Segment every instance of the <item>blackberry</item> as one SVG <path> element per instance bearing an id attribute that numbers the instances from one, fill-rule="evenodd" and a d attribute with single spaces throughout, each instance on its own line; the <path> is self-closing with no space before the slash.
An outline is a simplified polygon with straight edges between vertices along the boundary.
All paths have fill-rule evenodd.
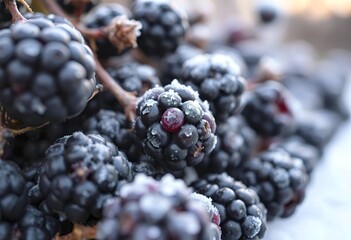
<path id="1" fill-rule="evenodd" d="M 322 153 L 325 146 L 329 142 L 336 131 L 338 127 L 342 120 L 341 120 L 339 115 L 329 110 L 321 109 L 322 110 L 311 111 L 305 112 L 304 115 L 297 119 L 296 130 L 294 134 L 302 138 L 305 142 L 314 146 Z"/>
<path id="2" fill-rule="evenodd" d="M 257 16 L 260 23 L 265 24 L 269 24 L 273 23 L 280 17 L 281 13 L 278 5 L 275 3 L 271 1 L 260 1 L 262 2 L 258 3 L 257 10 Z"/>
<path id="3" fill-rule="evenodd" d="M 214 119 L 207 107 L 199 98 L 197 93 L 189 87 L 179 84 L 176 80 L 163 88 L 154 88 L 146 92 L 138 104 L 136 113 L 137 115 L 134 127 L 136 133 L 138 137 L 142 142 L 145 153 L 152 159 L 169 171 L 174 172 L 183 170 L 187 165 L 194 166 L 200 163 L 203 159 L 205 155 L 210 153 L 215 146 L 216 138 L 214 134 L 216 126 Z"/>
<path id="4" fill-rule="evenodd" d="M 190 190 L 182 180 L 176 180 L 172 175 L 166 175 L 159 182 L 153 179 L 144 175 L 137 175 L 133 183 L 123 185 L 120 192 L 120 197 L 107 202 L 104 208 L 104 218 L 98 225 L 97 238 L 106 240 L 119 239 L 163 239 L 167 240 L 176 239 L 183 240 L 188 239 L 205 240 L 220 239 L 220 234 L 218 226 L 210 222 L 210 217 L 203 204 L 190 198 Z"/>
<path id="5" fill-rule="evenodd" d="M 129 15 L 127 11 L 122 5 L 115 3 L 111 3 L 107 4 L 100 4 L 83 19 L 83 24 L 88 28 L 92 29 L 96 29 L 100 28 L 107 27 L 111 21 L 113 19 L 118 16 Z M 97 55 L 101 58 L 108 58 L 114 56 L 116 56 L 120 54 L 108 38 L 101 37 L 96 39 Z"/>
<path id="6" fill-rule="evenodd" d="M 15 163 L 3 160 L 0 160 L 0 213 L 0 228 L 4 228 L 19 220 L 23 215 L 28 201 L 27 192 L 27 188 L 25 180 L 20 171 L 19 167 Z"/>
<path id="7" fill-rule="evenodd" d="M 270 81 L 265 83 L 258 85 L 247 97 L 243 107 L 242 114 L 249 125 L 253 129 L 260 135 L 266 137 L 273 137 L 284 133 L 290 131 L 293 126 L 293 118 L 291 109 L 287 100 L 285 89 L 282 85 L 276 82 Z"/>
<path id="8" fill-rule="evenodd" d="M 292 157 L 301 159 L 302 160 L 307 173 L 310 175 L 317 164 L 321 157 L 321 153 L 318 149 L 318 148 L 305 142 L 304 141 L 304 140 L 299 137 L 295 136 L 292 136 L 286 139 L 285 139 L 281 142 L 277 143 L 273 148 L 277 148 L 280 147 L 282 148 L 289 153 Z"/>
<path id="9" fill-rule="evenodd" d="M 176 79 L 180 79 L 182 66 L 185 61 L 197 55 L 202 54 L 202 50 L 192 45 L 186 44 L 182 44 L 177 48 L 175 52 L 168 56 L 165 60 L 162 65 L 162 84 L 165 85 L 169 84 L 172 80 Z"/>
<path id="10" fill-rule="evenodd" d="M 42 125 L 47 122 L 59 122 L 77 115 L 84 109 L 95 88 L 95 64 L 91 50 L 81 42 L 82 36 L 77 30 L 64 23 L 55 24 L 50 20 L 43 18 L 29 19 L 26 23 L 18 23 L 13 25 L 8 29 L 0 31 L 0 49 L 2 53 L 0 57 L 0 103 L 11 118 L 20 121 L 23 126 L 35 126 Z"/>
<path id="11" fill-rule="evenodd" d="M 234 116 L 229 118 L 226 122 L 218 124 L 216 132 L 217 138 L 217 143 L 215 148 L 211 154 L 204 159 L 199 165 L 195 167 L 198 173 L 202 174 L 217 173 L 221 173 L 226 172 L 230 175 L 231 171 L 234 171 L 240 164 L 249 159 L 251 153 L 254 146 L 256 136 L 253 130 L 247 126 L 243 119 Z"/>
<path id="12" fill-rule="evenodd" d="M 183 64 L 181 81 L 188 85 L 189 85 L 199 92 L 201 98 L 209 102 L 211 110 L 218 121 L 225 121 L 230 116 L 234 114 L 240 105 L 240 99 L 245 87 L 245 80 L 241 77 L 240 68 L 230 57 L 219 54 L 202 54 L 189 59 Z"/>
<path id="13" fill-rule="evenodd" d="M 287 218 L 294 213 L 298 204 L 302 202 L 304 198 L 308 177 L 305 168 L 301 159 L 294 158 L 287 152 L 280 148 L 264 151 L 260 155 L 253 159 L 244 163 L 240 168 L 235 176 L 237 180 L 243 181 L 247 186 L 255 190 L 268 211 L 267 216 L 268 220 L 272 220 L 277 217 Z"/>
<path id="14" fill-rule="evenodd" d="M 137 140 L 135 135 L 132 130 L 132 125 L 123 113 L 115 112 L 108 110 L 101 109 L 97 114 L 91 117 L 84 122 L 83 126 L 84 132 L 89 133 L 99 134 L 109 141 L 115 144 L 121 151 L 125 152 L 127 156 L 130 161 L 135 162 L 143 155 L 140 144 Z"/>
<path id="15" fill-rule="evenodd" d="M 60 229 L 60 225 L 59 221 L 55 218 L 45 214 L 33 206 L 28 205 L 25 212 L 24 216 L 19 220 L 18 225 L 19 229 L 21 233 L 21 239 L 26 240 L 36 239 L 43 240 L 49 240 L 54 238 Z"/>
<path id="16" fill-rule="evenodd" d="M 125 90 L 136 93 L 137 96 L 141 96 L 144 92 L 153 87 L 160 84 L 160 81 L 154 68 L 148 65 L 139 64 L 135 62 L 131 62 L 133 63 L 128 63 L 116 68 L 112 68 L 108 69 L 108 71 L 113 79 L 119 83 Z"/>
<path id="17" fill-rule="evenodd" d="M 60 6 L 66 12 L 72 15 L 74 14 L 88 12 L 99 3 L 99 0 L 56 0 L 56 1 Z"/>
<path id="18" fill-rule="evenodd" d="M 195 191 L 212 199 L 213 205 L 218 209 L 221 220 L 220 226 L 222 231 L 222 240 L 256 239 L 262 239 L 266 230 L 266 210 L 256 194 L 253 190 L 246 187 L 243 183 L 236 181 L 231 177 L 224 173 L 220 174 L 210 174 L 202 178 L 195 181 L 191 184 Z"/>
<path id="19" fill-rule="evenodd" d="M 143 53 L 150 56 L 162 57 L 175 51 L 184 38 L 187 26 L 187 21 L 185 17 L 171 5 L 169 1 L 165 0 L 160 1 L 158 0 L 137 0 L 134 4 L 132 10 L 133 17 L 142 23 L 141 35 L 138 39 L 138 46 Z"/>
<path id="20" fill-rule="evenodd" d="M 84 223 L 101 217 L 102 204 L 108 198 L 114 195 L 118 184 L 122 181 L 128 181 L 132 179 L 131 165 L 123 153 L 119 152 L 116 146 L 106 140 L 99 135 L 92 134 L 86 135 L 80 132 L 76 132 L 71 135 L 66 136 L 57 140 L 46 152 L 46 156 L 39 177 L 39 189 L 48 207 L 54 211 L 65 214 L 68 219 L 74 222 Z"/>

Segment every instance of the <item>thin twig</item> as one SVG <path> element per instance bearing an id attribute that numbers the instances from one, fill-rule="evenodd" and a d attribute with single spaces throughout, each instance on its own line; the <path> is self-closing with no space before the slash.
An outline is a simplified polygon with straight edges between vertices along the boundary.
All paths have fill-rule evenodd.
<path id="1" fill-rule="evenodd" d="M 17 7 L 16 1 L 14 0 L 5 0 L 5 4 L 7 9 L 8 9 L 12 17 L 12 21 L 13 23 L 22 22 L 26 22 L 27 20 L 27 19 L 23 17 L 23 16 L 20 12 Z"/>

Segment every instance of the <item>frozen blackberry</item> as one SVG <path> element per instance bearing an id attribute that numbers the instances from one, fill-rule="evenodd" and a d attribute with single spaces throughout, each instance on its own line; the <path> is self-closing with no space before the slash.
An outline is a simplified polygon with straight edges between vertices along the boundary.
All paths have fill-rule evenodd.
<path id="1" fill-rule="evenodd" d="M 174 53 L 168 56 L 167 57 L 164 62 L 162 66 L 162 76 L 161 80 L 163 85 L 169 84 L 170 83 L 175 79 L 180 79 L 182 66 L 185 61 L 193 57 L 202 53 L 202 50 L 194 46 L 187 44 L 183 44 L 178 47 Z"/>
<path id="2" fill-rule="evenodd" d="M 48 207 L 57 212 L 65 214 L 70 221 L 81 223 L 85 223 L 89 220 L 93 220 L 101 217 L 102 205 L 105 200 L 114 195 L 118 184 L 122 181 L 128 181 L 132 179 L 131 164 L 123 153 L 119 152 L 116 146 L 109 142 L 99 135 L 92 134 L 86 135 L 80 132 L 76 132 L 71 135 L 66 136 L 57 140 L 46 152 L 46 156 L 39 177 L 39 189 Z"/>
<path id="3" fill-rule="evenodd" d="M 119 83 L 125 90 L 136 93 L 137 96 L 141 96 L 144 92 L 151 88 L 155 87 L 155 86 L 160 84 L 160 81 L 154 68 L 148 65 L 139 64 L 135 62 L 131 63 L 128 63 L 116 68 L 112 68 L 108 69 L 108 71 L 113 79 Z"/>
<path id="4" fill-rule="evenodd" d="M 59 221 L 55 218 L 45 214 L 33 206 L 28 205 L 25 212 L 24 216 L 19 220 L 18 225 L 19 229 L 21 233 L 21 239 L 24 240 L 38 239 L 41 240 L 50 240 L 54 238 L 60 229 L 60 225 Z"/>
<path id="5" fill-rule="evenodd" d="M 292 137 L 286 139 L 281 142 L 277 143 L 274 147 L 280 147 L 282 148 L 289 153 L 292 157 L 301 159 L 302 160 L 305 167 L 307 173 L 310 175 L 314 169 L 321 157 L 321 153 L 318 148 L 312 145 L 307 143 L 302 139 L 301 138 L 296 136 L 292 136 Z"/>
<path id="6" fill-rule="evenodd" d="M 90 49 L 81 42 L 82 36 L 77 30 L 64 23 L 55 24 L 50 20 L 43 18 L 29 19 L 26 23 L 19 23 L 12 25 L 10 29 L 0 31 L 0 49 L 2 53 L 0 57 L 0 103 L 11 118 L 20 121 L 23 126 L 37 126 L 49 122 L 59 122 L 77 115 L 84 109 L 95 88 L 95 63 Z"/>
<path id="7" fill-rule="evenodd" d="M 213 205 L 218 209 L 221 220 L 220 226 L 222 231 L 222 240 L 255 239 L 262 239 L 266 230 L 266 210 L 256 194 L 253 190 L 248 188 L 242 183 L 223 173 L 224 174 L 210 174 L 203 178 L 197 180 L 191 184 L 195 191 L 204 195 L 212 199 Z"/>
<path id="8" fill-rule="evenodd" d="M 99 0 L 56 0 L 56 2 L 60 5 L 63 10 L 72 15 L 76 14 L 79 15 L 85 12 L 88 12 L 95 6 L 99 3 Z"/>
<path id="9" fill-rule="evenodd" d="M 281 148 L 265 151 L 255 158 L 244 163 L 240 168 L 235 176 L 237 180 L 243 181 L 247 186 L 255 190 L 268 211 L 267 216 L 268 220 L 272 220 L 277 217 L 287 218 L 294 213 L 298 204 L 302 202 L 304 198 L 308 177 L 305 168 L 301 159 L 294 158 L 287 152 Z"/>
<path id="10" fill-rule="evenodd" d="M 144 239 L 162 239 L 169 240 L 173 239 L 186 240 L 190 239 L 199 240 L 213 240 L 220 239 L 220 231 L 217 225 L 211 223 L 209 214 L 201 203 L 190 198 L 191 191 L 182 180 L 176 180 L 172 175 L 166 175 L 159 182 L 153 179 L 144 175 L 137 175 L 133 183 L 123 185 L 120 192 L 120 197 L 107 202 L 104 208 L 104 217 L 98 225 L 97 238 L 106 240 L 121 239 L 135 240 Z"/>
<path id="11" fill-rule="evenodd" d="M 250 156 L 251 151 L 255 145 L 255 138 L 256 136 L 252 129 L 248 127 L 245 123 L 243 119 L 232 116 L 225 122 L 217 125 L 216 136 L 217 134 L 217 143 L 215 148 L 211 154 L 204 159 L 196 168 L 197 172 L 201 174 L 217 173 L 221 173 L 226 172 L 230 175 L 230 172 L 235 170 L 241 163 L 248 160 Z"/>
<path id="12" fill-rule="evenodd" d="M 270 81 L 259 85 L 252 91 L 246 97 L 242 114 L 251 128 L 255 130 L 260 135 L 266 137 L 274 137 L 291 130 L 294 120 L 291 109 L 287 100 L 285 89 L 282 85 L 276 82 Z"/>
<path id="13" fill-rule="evenodd" d="M 187 166 L 194 166 L 200 163 L 203 159 L 205 155 L 210 153 L 215 146 L 216 138 L 214 134 L 216 126 L 214 119 L 207 107 L 199 98 L 197 93 L 189 87 L 179 84 L 176 80 L 172 84 L 168 85 L 163 88 L 160 87 L 151 89 L 144 94 L 137 106 L 137 115 L 134 127 L 136 133 L 138 137 L 142 142 L 145 153 L 152 159 L 169 171 L 178 171 L 182 170 Z"/>
<path id="14" fill-rule="evenodd" d="M 100 4 L 95 8 L 83 19 L 83 23 L 87 28 L 96 29 L 100 28 L 107 27 L 111 21 L 113 19 L 118 16 L 128 15 L 127 10 L 121 5 L 117 3 L 112 3 L 106 4 Z M 95 40 L 97 49 L 97 53 L 100 58 L 107 58 L 121 54 L 107 38 L 102 37 Z"/>
<path id="15" fill-rule="evenodd" d="M 26 182 L 20 171 L 19 167 L 15 163 L 3 160 L 0 160 L 0 213 L 0 225 L 4 226 L 7 224 L 9 226 L 14 222 L 18 221 L 24 214 L 28 199 L 27 194 L 27 187 Z"/>
<path id="16" fill-rule="evenodd" d="M 142 23 L 141 35 L 138 39 L 138 45 L 141 51 L 147 55 L 150 56 L 162 57 L 175 51 L 182 41 L 185 35 L 187 24 L 186 18 L 172 6 L 168 0 L 137 0 L 134 4 L 132 10 L 133 17 Z"/>
<path id="17" fill-rule="evenodd" d="M 183 64 L 181 81 L 188 85 L 189 85 L 199 92 L 201 98 L 209 102 L 211 110 L 218 121 L 225 121 L 227 118 L 235 113 L 239 106 L 241 96 L 245 88 L 245 79 L 242 78 L 239 67 L 230 57 L 219 54 L 202 54 L 189 59 Z"/>
<path id="18" fill-rule="evenodd" d="M 87 133 L 99 134 L 109 141 L 115 144 L 122 151 L 127 155 L 128 159 L 132 162 L 138 162 L 142 155 L 143 155 L 142 148 L 133 131 L 131 123 L 122 112 L 115 112 L 108 110 L 101 109 L 98 113 L 86 120 L 83 125 L 83 131 Z"/>

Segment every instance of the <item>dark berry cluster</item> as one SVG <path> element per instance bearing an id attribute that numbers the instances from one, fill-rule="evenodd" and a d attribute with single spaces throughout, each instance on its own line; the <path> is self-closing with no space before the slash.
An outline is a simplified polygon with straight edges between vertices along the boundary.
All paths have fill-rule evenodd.
<path id="1" fill-rule="evenodd" d="M 104 201 L 115 194 L 119 182 L 125 180 L 131 180 L 132 176 L 131 169 L 131 164 L 126 158 L 124 154 L 118 151 L 117 147 L 100 136 L 92 134 L 86 135 L 80 132 L 77 132 L 59 139 L 51 146 L 47 150 L 45 159 L 39 177 L 39 189 L 49 207 L 55 211 L 63 213 L 71 220 L 75 222 L 84 223 L 92 219 L 101 217 L 102 208 Z"/>
<path id="2" fill-rule="evenodd" d="M 245 80 L 241 75 L 239 66 L 229 57 L 221 54 L 201 54 L 189 59 L 183 64 L 181 77 L 181 81 L 188 85 L 189 85 L 199 92 L 201 98 L 209 102 L 211 110 L 218 121 L 224 120 L 235 113 L 240 105 L 240 100 L 245 88 Z"/>
<path id="3" fill-rule="evenodd" d="M 253 159 L 244 163 L 235 178 L 243 182 L 248 186 L 256 191 L 260 197 L 268 212 L 267 216 L 268 220 L 272 220 L 277 217 L 289 217 L 295 210 L 298 204 L 300 204 L 304 198 L 308 177 L 305 168 L 301 159 L 294 158 L 286 151 L 280 148 L 276 148 L 262 153 L 260 155 Z"/>
<path id="4" fill-rule="evenodd" d="M 183 15 L 172 6 L 168 0 L 157 1 L 151 0 L 135 0 L 132 10 L 133 17 L 137 20 L 141 22 L 142 26 L 141 34 L 138 38 L 138 43 L 139 49 L 149 56 L 153 56 L 162 57 L 175 51 L 178 46 L 184 38 L 187 26 L 187 21 Z"/>
<path id="5" fill-rule="evenodd" d="M 219 175 L 215 174 L 208 175 L 203 178 L 197 180 L 191 184 L 195 191 L 204 195 L 212 199 L 214 206 L 218 209 L 221 220 L 220 226 L 222 231 L 222 240 L 259 239 L 263 237 L 266 230 L 266 209 L 260 201 L 256 192 L 246 187 L 243 183 L 236 181 L 225 173 Z"/>
<path id="6" fill-rule="evenodd" d="M 162 239 L 169 240 L 173 239 L 186 240 L 190 239 L 209 240 L 221 240 L 219 226 L 210 221 L 211 216 L 204 205 L 197 200 L 193 200 L 190 196 L 190 190 L 182 180 L 176 180 L 172 175 L 165 175 L 159 182 L 143 175 L 138 175 L 135 179 L 133 183 L 123 185 L 120 191 L 120 197 L 109 201 L 105 206 L 103 215 L 103 219 L 98 226 L 98 231 L 97 238 L 106 240 L 123 239 L 137 240 L 142 239 Z"/>
<path id="7" fill-rule="evenodd" d="M 138 104 L 136 121 L 134 127 L 137 135 L 142 142 L 146 154 L 170 171 L 176 171 L 184 169 L 187 165 L 194 166 L 200 163 L 203 159 L 205 155 L 210 153 L 215 146 L 216 138 L 214 134 L 216 126 L 214 119 L 207 107 L 199 98 L 196 92 L 191 89 L 175 81 L 163 88 L 154 88 L 145 93 Z"/>
<path id="8" fill-rule="evenodd" d="M 19 120 L 26 126 L 34 126 L 41 125 L 47 122 L 58 122 L 74 116 L 80 113 L 86 105 L 95 88 L 95 80 L 94 75 L 95 63 L 89 48 L 81 42 L 82 36 L 77 30 L 66 24 L 56 24 L 45 18 L 35 18 L 23 23 L 18 23 L 5 30 L 0 31 L 0 73 L 0 103 L 11 118 Z"/>

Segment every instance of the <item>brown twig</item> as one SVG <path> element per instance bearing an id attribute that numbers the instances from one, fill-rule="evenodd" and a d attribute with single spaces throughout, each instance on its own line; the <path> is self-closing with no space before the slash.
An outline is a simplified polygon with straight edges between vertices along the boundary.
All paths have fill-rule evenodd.
<path id="1" fill-rule="evenodd" d="M 5 0 L 5 3 L 6 7 L 9 11 L 12 17 L 12 21 L 13 23 L 22 22 L 26 22 L 27 20 L 27 19 L 23 17 L 23 16 L 18 9 L 17 6 L 16 0 Z"/>
<path id="2" fill-rule="evenodd" d="M 97 57 L 95 57 L 96 65 L 96 72 L 99 79 L 108 90 L 113 94 L 124 109 L 126 115 L 129 120 L 134 120 L 136 115 L 135 110 L 136 110 L 137 98 L 134 94 L 127 91 L 122 88 L 109 74 L 103 67 Z"/>

